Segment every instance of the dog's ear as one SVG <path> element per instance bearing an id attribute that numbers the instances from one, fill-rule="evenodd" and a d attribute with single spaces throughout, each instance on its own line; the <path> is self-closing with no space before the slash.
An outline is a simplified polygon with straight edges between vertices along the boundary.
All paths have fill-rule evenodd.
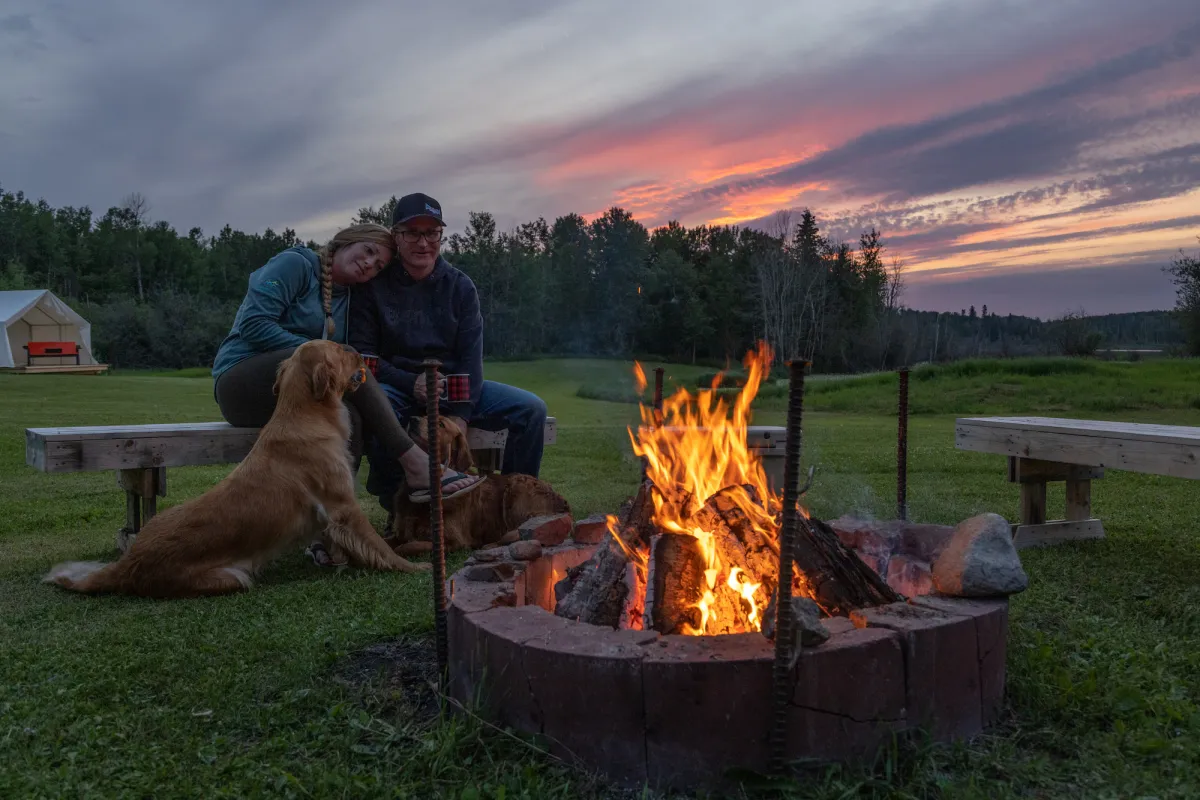
<path id="1" fill-rule="evenodd" d="M 451 453 L 451 466 L 459 472 L 466 473 L 475 466 L 473 455 L 470 449 L 469 442 L 465 434 L 455 425 L 454 430 L 453 446 Z"/>
<path id="2" fill-rule="evenodd" d="M 335 372 L 325 360 L 321 360 L 314 365 L 310 375 L 311 389 L 314 400 L 321 402 L 334 390 Z"/>
<path id="3" fill-rule="evenodd" d="M 272 389 L 273 396 L 278 396 L 290 358 L 281 361 L 277 364 L 276 371 L 276 377 Z"/>

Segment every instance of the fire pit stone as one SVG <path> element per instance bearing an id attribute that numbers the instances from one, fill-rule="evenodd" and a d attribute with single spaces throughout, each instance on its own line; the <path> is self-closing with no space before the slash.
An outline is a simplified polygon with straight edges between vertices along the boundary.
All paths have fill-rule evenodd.
<path id="1" fill-rule="evenodd" d="M 573 521 L 569 514 L 560 514 L 534 517 L 521 524 L 518 529 L 519 539 L 524 540 L 535 540 L 546 546 L 555 546 L 563 543 L 572 530 Z"/>
<path id="2" fill-rule="evenodd" d="M 571 534 L 571 539 L 578 544 L 599 544 L 607 534 L 608 527 L 606 515 L 597 514 L 576 522 Z"/>

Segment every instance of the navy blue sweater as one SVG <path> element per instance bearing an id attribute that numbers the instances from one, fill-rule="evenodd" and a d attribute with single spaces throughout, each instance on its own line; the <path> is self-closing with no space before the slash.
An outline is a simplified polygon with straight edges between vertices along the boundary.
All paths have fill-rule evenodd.
<path id="1" fill-rule="evenodd" d="M 350 306 L 349 344 L 361 353 L 373 353 L 379 357 L 377 380 L 397 389 L 411 398 L 418 375 L 424 380 L 422 362 L 427 356 L 442 360 L 441 374 L 469 373 L 470 377 L 470 401 L 465 403 L 439 404 L 449 413 L 469 421 L 479 399 L 483 378 L 483 325 L 477 290 L 470 278 L 439 256 L 432 274 L 416 282 L 397 261 L 367 283 L 353 287 Z"/>

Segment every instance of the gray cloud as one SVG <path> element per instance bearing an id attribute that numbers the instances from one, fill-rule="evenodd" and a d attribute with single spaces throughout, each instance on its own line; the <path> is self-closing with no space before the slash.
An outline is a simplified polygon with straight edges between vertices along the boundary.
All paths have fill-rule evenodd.
<path id="1" fill-rule="evenodd" d="M 618 19 L 583 0 L 533 0 L 504 4 L 478 0 L 440 7 L 361 0 L 336 7 L 315 1 L 251 3 L 113 0 L 102 7 L 77 0 L 13 0 L 0 22 L 0 41 L 24 43 L 0 52 L 0 183 L 60 205 L 90 205 L 101 212 L 132 189 L 149 195 L 155 216 L 212 233 L 225 223 L 249 230 L 292 225 L 304 236 L 324 236 L 357 208 L 418 187 L 444 199 L 453 225 L 464 224 L 467 210 L 493 210 L 504 224 L 604 207 L 620 189 L 671 181 L 652 166 L 614 164 L 608 172 L 560 180 L 542 179 L 549 168 L 657 138 L 736 148 L 774 130 L 796 130 L 798 150 L 810 143 L 835 145 L 813 158 L 753 180 L 731 180 L 679 198 L 663 215 L 700 218 L 738 192 L 817 181 L 834 184 L 824 199 L 845 209 L 870 196 L 878 201 L 827 219 L 826 230 L 851 240 L 870 223 L 925 257 L 952 251 L 956 238 L 1003 223 L 1043 203 L 1081 197 L 1096 210 L 1178 195 L 1200 183 L 1199 145 L 1179 138 L 1200 97 L 1129 104 L 1130 97 L 1177 85 L 1200 40 L 1193 0 L 1065 0 L 1051 4 L 1025 0 L 925 0 L 900 6 L 882 0 L 805 7 L 783 2 L 749 15 L 717 0 L 663 0 Z M 970 187 L 1011 184 L 1002 197 L 962 197 Z M 1133 140 L 1150 142 L 1136 157 L 1118 146 Z M 1063 77 L 1055 69 L 1079 63 L 1094 65 Z M 958 199 L 930 201 L 929 195 L 953 192 Z M 1122 156 L 1097 157 L 1109 145 Z"/>
<path id="2" fill-rule="evenodd" d="M 30 14 L 13 14 L 0 18 L 0 30 L 6 33 L 23 34 L 31 34 L 35 32 L 35 28 Z"/>

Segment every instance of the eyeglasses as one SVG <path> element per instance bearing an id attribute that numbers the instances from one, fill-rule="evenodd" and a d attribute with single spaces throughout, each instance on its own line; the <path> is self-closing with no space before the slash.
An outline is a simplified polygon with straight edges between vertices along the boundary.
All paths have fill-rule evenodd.
<path id="1" fill-rule="evenodd" d="M 416 243 L 423 237 L 432 244 L 438 244 L 442 237 L 442 229 L 439 227 L 424 231 L 405 230 L 399 231 L 401 238 L 408 243 Z"/>

